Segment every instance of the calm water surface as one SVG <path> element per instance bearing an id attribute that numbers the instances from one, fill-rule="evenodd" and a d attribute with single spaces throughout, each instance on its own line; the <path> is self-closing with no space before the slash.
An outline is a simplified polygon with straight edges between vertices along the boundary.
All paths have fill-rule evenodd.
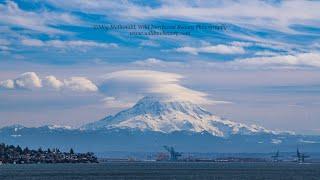
<path id="1" fill-rule="evenodd" d="M 12 179 L 15 180 L 27 179 L 34 180 L 43 179 L 47 180 L 60 179 L 66 180 L 73 179 L 81 179 L 85 180 L 90 179 L 94 180 L 98 179 L 196 179 L 231 180 L 249 180 L 262 179 L 267 180 L 271 179 L 282 180 L 320 180 L 320 164 L 306 164 L 284 163 L 181 163 L 138 162 L 126 163 L 114 163 L 86 164 L 48 164 L 0 165 L 0 180 Z"/>

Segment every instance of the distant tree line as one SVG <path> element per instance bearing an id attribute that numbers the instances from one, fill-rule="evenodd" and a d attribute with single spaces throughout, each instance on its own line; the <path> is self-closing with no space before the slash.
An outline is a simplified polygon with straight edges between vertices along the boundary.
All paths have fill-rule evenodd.
<path id="1" fill-rule="evenodd" d="M 75 153 L 75 151 L 71 148 L 69 152 L 62 152 L 57 148 L 50 149 L 44 150 L 40 148 L 37 150 L 33 150 L 26 147 L 24 149 L 19 146 L 7 145 L 1 142 L 0 147 L 0 163 L 19 164 L 45 163 L 97 163 L 98 161 L 96 156 L 92 152 L 82 153 Z"/>

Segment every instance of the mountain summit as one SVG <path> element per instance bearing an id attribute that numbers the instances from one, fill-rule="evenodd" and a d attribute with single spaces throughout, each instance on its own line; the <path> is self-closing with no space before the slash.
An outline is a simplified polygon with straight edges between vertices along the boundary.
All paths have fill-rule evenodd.
<path id="1" fill-rule="evenodd" d="M 247 135 L 261 133 L 274 133 L 260 126 L 252 125 L 247 125 L 227 120 L 224 120 L 219 117 L 213 115 L 198 105 L 188 102 L 170 100 L 153 97 L 145 97 L 140 100 L 131 108 L 120 112 L 113 116 L 109 116 L 99 121 L 88 124 L 81 128 L 87 130 L 112 129 L 133 129 L 143 131 L 155 131 L 165 133 L 169 133 L 177 131 L 187 131 L 199 133 L 202 132 L 207 132 L 215 136 L 226 137 L 236 134 L 240 134 Z"/>

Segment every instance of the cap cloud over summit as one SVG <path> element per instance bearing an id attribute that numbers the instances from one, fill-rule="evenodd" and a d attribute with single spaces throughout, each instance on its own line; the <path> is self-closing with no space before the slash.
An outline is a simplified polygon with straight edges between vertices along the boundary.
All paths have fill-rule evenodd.
<path id="1" fill-rule="evenodd" d="M 132 96 L 137 94 L 141 97 L 146 95 L 157 96 L 170 99 L 194 102 L 200 104 L 204 104 L 213 103 L 207 98 L 207 94 L 202 92 L 191 89 L 181 85 L 181 81 L 184 77 L 180 75 L 175 73 L 170 73 L 158 71 L 144 70 L 126 70 L 124 71 L 118 71 L 107 74 L 103 76 L 103 81 L 100 86 L 101 91 L 102 91 L 106 94 L 118 97 L 124 96 Z"/>

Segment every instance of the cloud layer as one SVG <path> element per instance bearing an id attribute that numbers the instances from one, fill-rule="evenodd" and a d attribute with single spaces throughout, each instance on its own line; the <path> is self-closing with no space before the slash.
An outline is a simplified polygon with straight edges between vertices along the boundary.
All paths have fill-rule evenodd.
<path id="1" fill-rule="evenodd" d="M 254 27 L 259 27 L 268 28 L 273 30 L 276 29 L 282 31 L 294 31 L 289 27 L 295 24 L 312 25 L 316 25 L 319 23 L 320 15 L 318 12 L 320 5 L 320 1 L 301 1 L 297 0 L 283 1 L 270 1 L 248 0 L 212 1 L 213 0 L 193 1 L 179 1 L 163 0 L 152 3 L 145 2 L 143 3 L 137 3 L 129 1 L 117 1 L 110 3 L 106 3 L 96 0 L 88 2 L 87 1 L 71 0 L 67 2 L 60 0 L 56 1 L 48 0 L 48 2 L 57 7 L 74 11 L 80 11 L 99 14 L 111 17 L 123 17 L 123 19 L 160 19 L 158 18 L 169 19 L 197 22 L 219 22 L 223 21 L 229 23 Z"/>
<path id="2" fill-rule="evenodd" d="M 320 68 L 320 54 L 318 53 L 299 53 L 301 54 L 289 55 L 282 55 L 267 57 L 258 57 L 239 59 L 234 61 L 228 64 L 230 64 L 235 65 L 257 67 L 267 68 L 270 67 L 309 67 Z"/>
<path id="3" fill-rule="evenodd" d="M 51 76 L 47 76 L 42 79 L 34 72 L 26 72 L 16 77 L 18 78 L 5 80 L 0 82 L 0 88 L 7 89 L 23 89 L 34 90 L 38 89 L 51 90 L 58 90 L 56 91 L 63 90 L 81 92 L 94 92 L 98 91 L 98 87 L 91 81 L 88 79 L 84 77 L 71 77 L 62 81 L 58 80 L 55 76 L 49 75 Z"/>
<path id="4" fill-rule="evenodd" d="M 9 24 L 15 27 L 26 28 L 24 29 L 32 30 L 38 32 L 52 34 L 57 34 L 66 33 L 68 32 L 52 27 L 56 25 L 76 24 L 80 24 L 80 20 L 76 17 L 71 15 L 68 13 L 55 12 L 47 11 L 41 11 L 37 12 L 21 10 L 18 4 L 12 1 L 6 1 L 6 4 L 0 4 L 0 22 L 4 24 Z"/>
<path id="5" fill-rule="evenodd" d="M 46 47 L 65 48 L 86 47 L 104 48 L 117 47 L 117 44 L 113 43 L 107 44 L 109 43 L 98 43 L 94 41 L 90 41 L 74 40 L 68 41 L 54 40 L 44 41 L 36 39 L 24 39 L 21 41 L 23 45 L 29 46 L 42 47 Z"/>
<path id="6" fill-rule="evenodd" d="M 213 102 L 207 99 L 207 94 L 199 91 L 193 90 L 182 85 L 181 84 L 181 80 L 183 76 L 173 73 L 162 72 L 158 71 L 138 70 L 126 70 L 124 71 L 119 71 L 107 74 L 104 77 L 104 81 L 101 85 L 100 89 L 105 93 L 114 97 L 121 97 L 144 96 L 148 95 L 162 97 L 171 100 L 184 101 L 188 101 L 199 104 L 209 104 Z"/>
<path id="7" fill-rule="evenodd" d="M 189 54 L 197 55 L 200 53 L 207 53 L 224 54 L 244 54 L 245 52 L 244 48 L 240 46 L 232 46 L 220 44 L 219 45 L 215 45 L 199 47 L 184 47 L 176 48 L 175 51 L 180 52 L 191 53 Z"/>

